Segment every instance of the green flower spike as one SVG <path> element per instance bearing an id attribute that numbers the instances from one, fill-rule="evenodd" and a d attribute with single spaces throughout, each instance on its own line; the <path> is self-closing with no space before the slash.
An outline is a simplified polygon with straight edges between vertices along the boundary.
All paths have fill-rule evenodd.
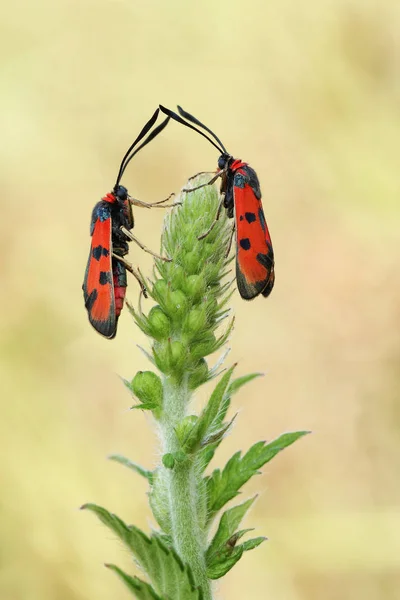
<path id="1" fill-rule="evenodd" d="M 190 414 L 190 405 L 195 389 L 219 375 L 224 357 L 212 368 L 205 359 L 225 346 L 233 325 L 233 319 L 228 320 L 231 282 L 224 282 L 230 260 L 226 256 L 231 226 L 223 214 L 207 237 L 199 241 L 198 237 L 211 227 L 218 205 L 218 194 L 215 187 L 207 186 L 190 193 L 180 195 L 181 206 L 172 210 L 166 217 L 162 237 L 162 251 L 173 260 L 169 263 L 155 259 L 155 280 L 149 287 L 149 294 L 156 303 L 146 315 L 129 307 L 137 324 L 152 341 L 151 353 L 146 353 L 156 371 L 140 371 L 131 382 L 124 382 L 138 402 L 134 407 L 151 411 L 156 421 L 162 456 L 159 464 L 152 472 L 117 454 L 110 457 L 145 477 L 150 485 L 149 501 L 160 529 L 149 537 L 134 526 L 129 526 L 115 515 L 94 504 L 88 504 L 83 507 L 93 511 L 126 545 L 148 581 L 126 574 L 114 565 L 106 565 L 115 571 L 135 597 L 141 600 L 212 600 L 212 580 L 224 576 L 241 557 L 244 552 L 257 546 L 266 538 L 258 537 L 238 542 L 249 531 L 238 528 L 255 497 L 223 512 L 214 528 L 215 535 L 208 535 L 220 510 L 240 493 L 242 486 L 282 449 L 290 445 L 307 432 L 286 433 L 270 443 L 258 442 L 245 453 L 236 452 L 223 469 L 204 474 L 217 448 L 230 428 L 233 420 L 227 416 L 232 395 L 259 374 L 255 373 L 232 380 L 235 364 L 223 373 L 206 405 L 198 415 Z M 202 178 L 190 181 L 190 188 L 207 181 Z"/>

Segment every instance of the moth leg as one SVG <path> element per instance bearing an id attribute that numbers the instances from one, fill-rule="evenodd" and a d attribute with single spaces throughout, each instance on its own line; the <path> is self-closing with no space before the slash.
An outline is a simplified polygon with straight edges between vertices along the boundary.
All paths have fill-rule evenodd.
<path id="1" fill-rule="evenodd" d="M 233 223 L 229 239 L 229 241 L 226 253 L 225 252 L 225 257 L 226 259 L 229 255 L 231 249 L 233 237 L 235 230 L 235 222 L 233 222 Z"/>
<path id="2" fill-rule="evenodd" d="M 134 198 L 130 196 L 128 198 L 129 201 L 132 205 L 141 207 L 150 208 L 165 208 L 177 206 L 182 204 L 179 202 L 165 205 L 164 203 L 168 201 L 172 197 L 176 194 L 173 192 L 165 199 L 157 202 L 151 203 L 147 203 L 143 201 Z"/>
<path id="3" fill-rule="evenodd" d="M 219 219 L 222 207 L 224 200 L 224 195 L 221 195 L 221 197 L 217 210 L 215 217 L 211 225 L 207 231 L 199 236 L 198 240 L 204 239 L 212 230 L 216 224 Z"/>
<path id="4" fill-rule="evenodd" d="M 128 230 L 123 226 L 121 226 L 120 229 L 125 235 L 130 240 L 135 242 L 141 249 L 159 259 L 168 262 L 172 262 L 171 258 L 161 256 L 155 253 L 148 248 L 143 244 Z"/>
<path id="5" fill-rule="evenodd" d="M 222 175 L 224 171 L 222 170 L 221 170 L 216 173 L 216 174 L 211 180 L 206 183 L 200 185 L 193 188 L 187 189 L 188 188 L 183 188 L 181 191 L 186 193 L 194 191 L 212 184 Z"/>
<path id="6" fill-rule="evenodd" d="M 139 270 L 136 270 L 131 263 L 129 263 L 126 259 L 119 255 L 113 252 L 111 256 L 121 262 L 130 273 L 135 277 L 139 284 L 141 291 L 141 292 L 145 298 L 148 298 L 147 290 Z"/>
<path id="7" fill-rule="evenodd" d="M 138 302 L 139 312 L 142 316 L 143 313 L 142 308 L 142 296 L 147 297 L 145 296 L 142 289 L 139 295 L 139 299 Z M 138 271 L 140 272 L 139 268 Z"/>
<path id="8" fill-rule="evenodd" d="M 204 172 L 199 172 L 189 178 L 188 181 L 192 181 L 191 180 L 196 178 L 201 175 L 206 174 L 215 174 L 215 171 L 202 171 Z"/>

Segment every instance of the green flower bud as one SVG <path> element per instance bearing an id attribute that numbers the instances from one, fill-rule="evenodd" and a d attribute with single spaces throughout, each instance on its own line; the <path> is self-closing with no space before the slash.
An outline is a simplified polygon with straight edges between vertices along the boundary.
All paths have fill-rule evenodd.
<path id="1" fill-rule="evenodd" d="M 187 315 L 183 325 L 183 331 L 188 334 L 193 335 L 203 331 L 207 321 L 207 317 L 205 309 L 202 307 L 197 308 L 193 308 Z"/>
<path id="2" fill-rule="evenodd" d="M 187 275 L 184 269 L 180 264 L 174 263 L 170 263 L 170 277 L 172 285 L 174 290 L 178 290 L 183 288 L 183 285 Z"/>
<path id="3" fill-rule="evenodd" d="M 173 454 L 176 463 L 184 463 L 187 459 L 187 455 L 181 450 L 178 451 Z"/>
<path id="4" fill-rule="evenodd" d="M 191 390 L 195 389 L 207 381 L 209 372 L 207 363 L 203 357 L 198 362 L 196 366 L 191 373 L 188 380 L 188 385 Z"/>
<path id="5" fill-rule="evenodd" d="M 192 303 L 196 303 L 200 301 L 201 298 L 205 292 L 206 288 L 206 283 L 203 275 L 191 275 L 185 280 L 183 289 L 186 294 L 192 301 Z"/>
<path id="6" fill-rule="evenodd" d="M 168 453 L 166 454 L 164 454 L 162 458 L 162 461 L 164 465 L 167 469 L 173 469 L 173 468 L 175 464 L 175 459 L 173 455 L 174 454 Z"/>
<path id="7" fill-rule="evenodd" d="M 169 348 L 170 344 L 170 340 L 166 340 L 166 341 L 155 343 L 153 347 L 153 352 L 154 358 L 156 365 L 161 372 L 167 375 L 171 373 L 170 354 L 170 350 Z"/>
<path id="8" fill-rule="evenodd" d="M 180 341 L 176 341 L 166 340 L 168 341 L 158 343 L 154 345 L 153 352 L 157 367 L 165 374 L 180 374 L 187 355 L 187 349 Z"/>
<path id="9" fill-rule="evenodd" d="M 208 295 L 204 300 L 204 305 L 207 316 L 207 321 L 210 325 L 214 324 L 215 315 L 218 310 L 218 303 L 216 299 L 213 295 Z"/>
<path id="10" fill-rule="evenodd" d="M 216 340 L 215 335 L 211 333 L 207 333 L 203 338 L 201 342 L 193 344 L 190 350 L 191 357 L 194 359 L 199 359 L 204 357 L 214 352 L 216 345 Z"/>
<path id="11" fill-rule="evenodd" d="M 152 295 L 156 301 L 161 302 L 162 299 L 165 299 L 168 293 L 168 286 L 167 282 L 163 279 L 158 279 L 154 284 L 152 291 Z"/>
<path id="12" fill-rule="evenodd" d="M 165 339 L 169 337 L 171 332 L 171 327 L 169 319 L 160 306 L 154 306 L 150 311 L 148 318 L 148 327 L 150 335 L 157 340 Z"/>
<path id="13" fill-rule="evenodd" d="M 163 455 L 162 460 L 162 461 L 164 465 L 167 469 L 173 469 L 176 465 L 180 463 L 184 463 L 187 459 L 187 455 L 182 451 L 181 450 L 173 453 L 167 453 Z"/>
<path id="14" fill-rule="evenodd" d="M 186 441 L 198 418 L 196 415 L 189 415 L 184 418 L 178 425 L 175 430 L 177 437 L 179 441 L 182 446 L 184 445 Z"/>
<path id="15" fill-rule="evenodd" d="M 185 314 L 187 309 L 188 303 L 187 299 L 184 293 L 180 290 L 176 290 L 171 292 L 167 297 L 165 303 L 165 307 L 167 312 L 171 318 L 175 321 L 180 321 Z"/>
<path id="16" fill-rule="evenodd" d="M 171 363 L 174 369 L 179 370 L 182 366 L 187 354 L 187 350 L 181 342 L 177 341 L 173 341 L 170 346 L 171 354 Z"/>
<path id="17" fill-rule="evenodd" d="M 202 255 L 204 256 L 205 264 L 208 261 L 214 264 L 218 264 L 221 270 L 221 259 L 222 257 L 220 251 L 219 246 L 214 243 L 208 244 L 210 243 L 205 243 L 202 249 Z"/>
<path id="18" fill-rule="evenodd" d="M 219 264 L 217 264 L 210 262 L 205 266 L 204 270 L 204 274 L 208 285 L 213 285 L 217 283 L 219 283 L 220 277 L 220 272 L 221 268 Z"/>
<path id="19" fill-rule="evenodd" d="M 161 379 L 153 371 L 139 371 L 135 376 L 131 383 L 131 388 L 133 392 L 141 402 L 147 406 L 147 408 L 161 409 L 163 397 L 163 389 Z"/>
<path id="20" fill-rule="evenodd" d="M 192 250 L 183 256 L 182 259 L 183 265 L 187 275 L 190 275 L 198 273 L 201 266 L 201 261 L 199 261 L 199 253 Z"/>
<path id="21" fill-rule="evenodd" d="M 192 229 L 192 231 L 186 233 L 182 243 L 182 248 L 184 249 L 186 256 L 194 250 L 198 244 L 197 234 L 195 230 Z"/>

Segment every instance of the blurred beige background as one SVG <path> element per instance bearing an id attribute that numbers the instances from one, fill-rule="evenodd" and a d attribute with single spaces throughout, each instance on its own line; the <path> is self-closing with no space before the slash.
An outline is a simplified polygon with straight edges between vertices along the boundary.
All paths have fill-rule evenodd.
<path id="1" fill-rule="evenodd" d="M 245 491 L 262 493 L 245 524 L 270 538 L 260 549 L 248 554 L 218 586 L 220 599 L 287 600 L 396 599 L 400 585 L 400 450 L 399 365 L 400 285 L 399 280 L 400 3 L 396 0 L 261 0 L 212 2 L 71 0 L 15 2 L 2 6 L 0 79 L 1 251 L 0 588 L 0 600 L 101 600 L 130 598 L 118 580 L 101 565 L 110 560 L 132 570 L 128 555 L 94 518 L 77 510 L 84 501 L 96 501 L 149 531 L 152 523 L 146 501 L 146 485 L 137 477 L 104 459 L 109 452 L 121 452 L 150 468 L 158 454 L 146 416 L 128 411 L 131 402 L 116 374 L 130 377 L 147 363 L 135 345 L 146 343 L 124 310 L 116 340 L 106 342 L 89 327 L 80 289 L 89 248 L 89 221 L 93 204 L 113 186 L 121 156 L 159 101 L 172 107 L 178 102 L 215 130 L 231 152 L 256 168 L 262 185 L 264 206 L 276 253 L 276 288 L 268 300 L 260 298 L 249 304 L 234 296 L 237 324 L 231 340 L 231 360 L 239 360 L 239 372 L 263 371 L 267 374 L 234 399 L 241 416 L 214 465 L 221 464 L 236 450 L 291 429 L 310 428 L 315 433 L 279 455 Z M 133 161 L 123 182 L 136 197 L 152 202 L 177 189 L 197 170 L 215 168 L 218 155 L 207 142 L 174 124 Z M 136 210 L 136 235 L 157 250 L 163 211 Z M 133 246 L 129 257 L 148 274 L 152 260 Z M 136 302 L 137 288 L 133 281 L 127 295 Z M 199 403 L 206 398 L 206 390 L 198 391 Z"/>

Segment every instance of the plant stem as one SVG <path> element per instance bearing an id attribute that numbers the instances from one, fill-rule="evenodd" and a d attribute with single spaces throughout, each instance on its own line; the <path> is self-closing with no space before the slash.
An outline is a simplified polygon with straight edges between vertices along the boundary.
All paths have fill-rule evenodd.
<path id="1" fill-rule="evenodd" d="M 164 469 L 168 488 L 169 508 L 172 529 L 171 533 L 174 547 L 180 556 L 191 569 L 196 583 L 203 590 L 204 600 L 212 600 L 210 581 L 207 576 L 205 558 L 207 543 L 206 533 L 200 525 L 198 510 L 199 487 L 201 483 L 201 475 L 196 473 L 195 464 L 187 458 L 181 462 L 177 462 L 173 469 Z M 184 381 L 180 383 L 169 381 L 167 377 L 164 381 L 164 404 L 163 417 L 160 423 L 160 435 L 164 454 L 169 453 L 176 453 L 180 447 L 175 431 L 177 425 L 186 415 L 186 409 L 190 396 L 187 385 Z"/>

